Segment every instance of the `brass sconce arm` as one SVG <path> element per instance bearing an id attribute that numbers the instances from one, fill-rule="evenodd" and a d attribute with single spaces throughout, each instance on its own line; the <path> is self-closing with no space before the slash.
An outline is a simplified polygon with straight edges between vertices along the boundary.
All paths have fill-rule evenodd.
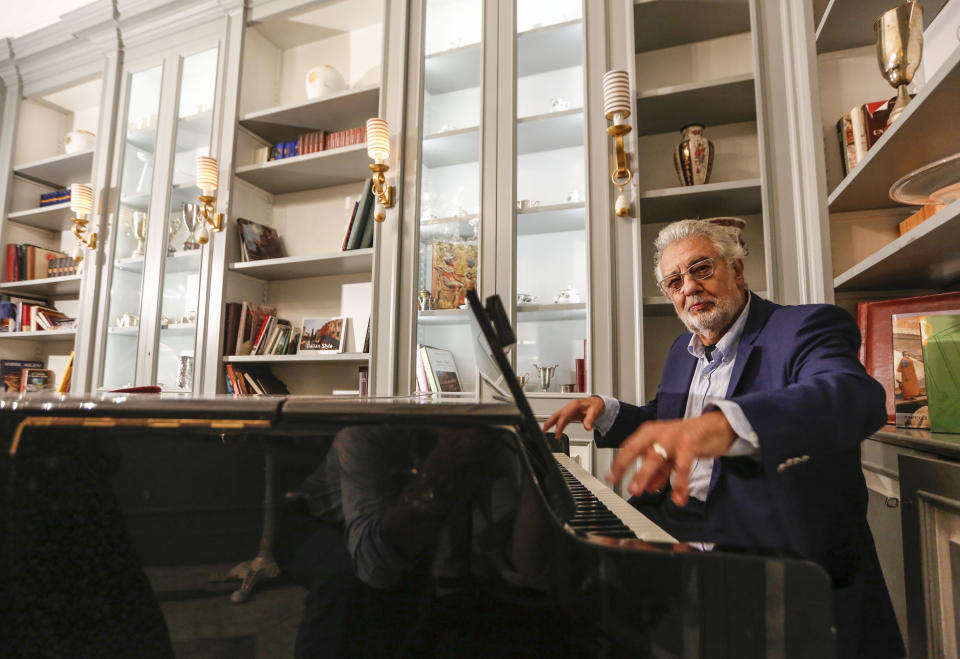
<path id="1" fill-rule="evenodd" d="M 88 221 L 84 218 L 74 217 L 72 220 L 73 225 L 71 230 L 77 241 L 78 245 L 72 256 L 78 262 L 82 261 L 84 256 L 82 247 L 92 250 L 96 250 L 98 235 L 96 232 L 86 233 Z"/>
<path id="2" fill-rule="evenodd" d="M 386 185 L 384 173 L 390 169 L 385 163 L 373 163 L 367 166 L 373 172 L 372 183 L 372 191 L 379 204 L 374 214 L 374 219 L 378 222 L 384 221 L 385 217 L 384 209 L 393 207 L 394 203 L 394 186 Z"/>
<path id="3" fill-rule="evenodd" d="M 208 195 L 201 195 L 198 197 L 199 203 L 197 212 L 202 228 L 197 237 L 197 241 L 201 244 L 206 244 L 209 240 L 209 236 L 206 230 L 206 227 L 215 232 L 222 232 L 223 229 L 224 217 L 223 213 L 215 212 L 215 205 L 216 197 Z"/>

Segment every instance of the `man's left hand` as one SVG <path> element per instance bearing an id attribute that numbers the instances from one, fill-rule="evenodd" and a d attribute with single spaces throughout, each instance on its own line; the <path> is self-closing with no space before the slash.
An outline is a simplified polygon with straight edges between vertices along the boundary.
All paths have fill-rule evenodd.
<path id="1" fill-rule="evenodd" d="M 685 505 L 689 495 L 689 476 L 694 460 L 699 457 L 718 457 L 727 453 L 736 436 L 722 411 L 715 410 L 696 418 L 682 420 L 650 421 L 644 423 L 622 443 L 607 479 L 612 483 L 618 482 L 626 470 L 638 458 L 644 459 L 627 489 L 633 494 L 638 495 L 645 491 L 660 491 L 666 484 L 672 471 L 677 473 L 672 486 L 672 501 L 679 506 Z"/>

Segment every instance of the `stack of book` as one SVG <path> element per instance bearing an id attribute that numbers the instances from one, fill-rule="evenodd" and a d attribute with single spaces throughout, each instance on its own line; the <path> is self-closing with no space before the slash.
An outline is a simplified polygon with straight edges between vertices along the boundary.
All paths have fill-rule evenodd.
<path id="1" fill-rule="evenodd" d="M 417 353 L 417 388 L 419 392 L 428 393 L 461 392 L 462 390 L 458 372 L 453 354 L 448 350 L 418 344 Z"/>
<path id="2" fill-rule="evenodd" d="M 844 176 L 848 175 L 865 156 L 867 152 L 880 138 L 886 130 L 886 122 L 895 99 L 873 102 L 853 107 L 838 120 L 837 126 Z"/>
<path id="3" fill-rule="evenodd" d="M 295 333 L 289 320 L 277 318 L 275 308 L 264 305 L 258 305 L 247 302 L 237 303 L 229 301 L 226 305 L 223 354 L 227 356 L 240 355 L 275 355 L 296 354 L 299 337 L 299 333 Z"/>
<path id="4" fill-rule="evenodd" d="M 11 244 L 7 244 L 6 281 L 25 281 L 72 275 L 78 272 L 79 262 L 68 256 L 63 252 L 29 244 Z"/>
<path id="5" fill-rule="evenodd" d="M 13 332 L 51 330 L 73 328 L 75 324 L 75 319 L 52 307 L 46 299 L 12 295 L 1 295 L 0 300 L 0 332 Z"/>
<path id="6" fill-rule="evenodd" d="M 325 147 L 325 141 L 326 131 L 314 131 L 314 132 L 298 135 L 297 150 L 298 155 L 305 155 L 317 152 L 323 151 Z"/>
<path id="7" fill-rule="evenodd" d="M 280 160 L 303 155 L 365 143 L 366 139 L 366 126 L 357 127 L 329 133 L 325 131 L 314 131 L 298 135 L 296 140 L 292 141 L 279 142 L 269 147 L 261 147 L 254 152 L 254 163 L 259 164 L 269 161 Z M 67 198 L 56 202 L 69 201 L 69 190 Z"/>
<path id="8" fill-rule="evenodd" d="M 373 246 L 374 226 L 373 212 L 376 205 L 376 200 L 372 193 L 372 178 L 367 178 L 359 200 L 355 203 L 350 217 L 347 221 L 341 251 L 348 251 L 356 249 L 368 248 Z"/>
<path id="9" fill-rule="evenodd" d="M 40 208 L 44 207 L 59 204 L 70 201 L 71 198 L 70 189 L 64 189 L 62 190 L 57 190 L 52 192 L 41 194 L 40 199 Z"/>
<path id="10" fill-rule="evenodd" d="M 231 394 L 236 397 L 244 395 L 286 395 L 290 393 L 286 385 L 273 374 L 268 367 L 257 365 L 247 365 L 241 366 L 234 364 L 225 364 L 225 382 L 227 393 Z"/>
<path id="11" fill-rule="evenodd" d="M 324 150 L 340 148 L 365 143 L 366 141 L 366 126 L 360 126 L 355 128 L 338 131 L 330 133 L 326 133 L 324 141 Z"/>

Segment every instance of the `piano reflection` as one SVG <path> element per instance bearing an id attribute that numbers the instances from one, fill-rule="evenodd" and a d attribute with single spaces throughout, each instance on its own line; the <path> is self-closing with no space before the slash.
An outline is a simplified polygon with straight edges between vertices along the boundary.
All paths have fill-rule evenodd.
<path id="1" fill-rule="evenodd" d="M 798 559 L 701 550 L 673 539 L 559 450 L 554 438 L 543 435 L 502 350 L 514 339 L 494 297 L 484 306 L 470 295 L 478 371 L 500 402 L 296 397 L 173 399 L 162 396 L 111 395 L 83 398 L 31 396 L 0 399 L 0 424 L 5 438 L 3 567 L 3 656 L 286 656 L 835 657 L 829 578 L 819 566 Z M 209 570 L 241 560 L 242 589 L 210 581 Z"/>

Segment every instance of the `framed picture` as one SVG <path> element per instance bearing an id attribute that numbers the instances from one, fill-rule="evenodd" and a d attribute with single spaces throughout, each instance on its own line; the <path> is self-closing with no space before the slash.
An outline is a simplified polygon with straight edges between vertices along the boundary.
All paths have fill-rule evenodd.
<path id="1" fill-rule="evenodd" d="M 298 352 L 310 351 L 331 352 L 339 353 L 344 351 L 347 317 L 335 317 L 333 318 L 304 318 L 301 332 Z"/>

